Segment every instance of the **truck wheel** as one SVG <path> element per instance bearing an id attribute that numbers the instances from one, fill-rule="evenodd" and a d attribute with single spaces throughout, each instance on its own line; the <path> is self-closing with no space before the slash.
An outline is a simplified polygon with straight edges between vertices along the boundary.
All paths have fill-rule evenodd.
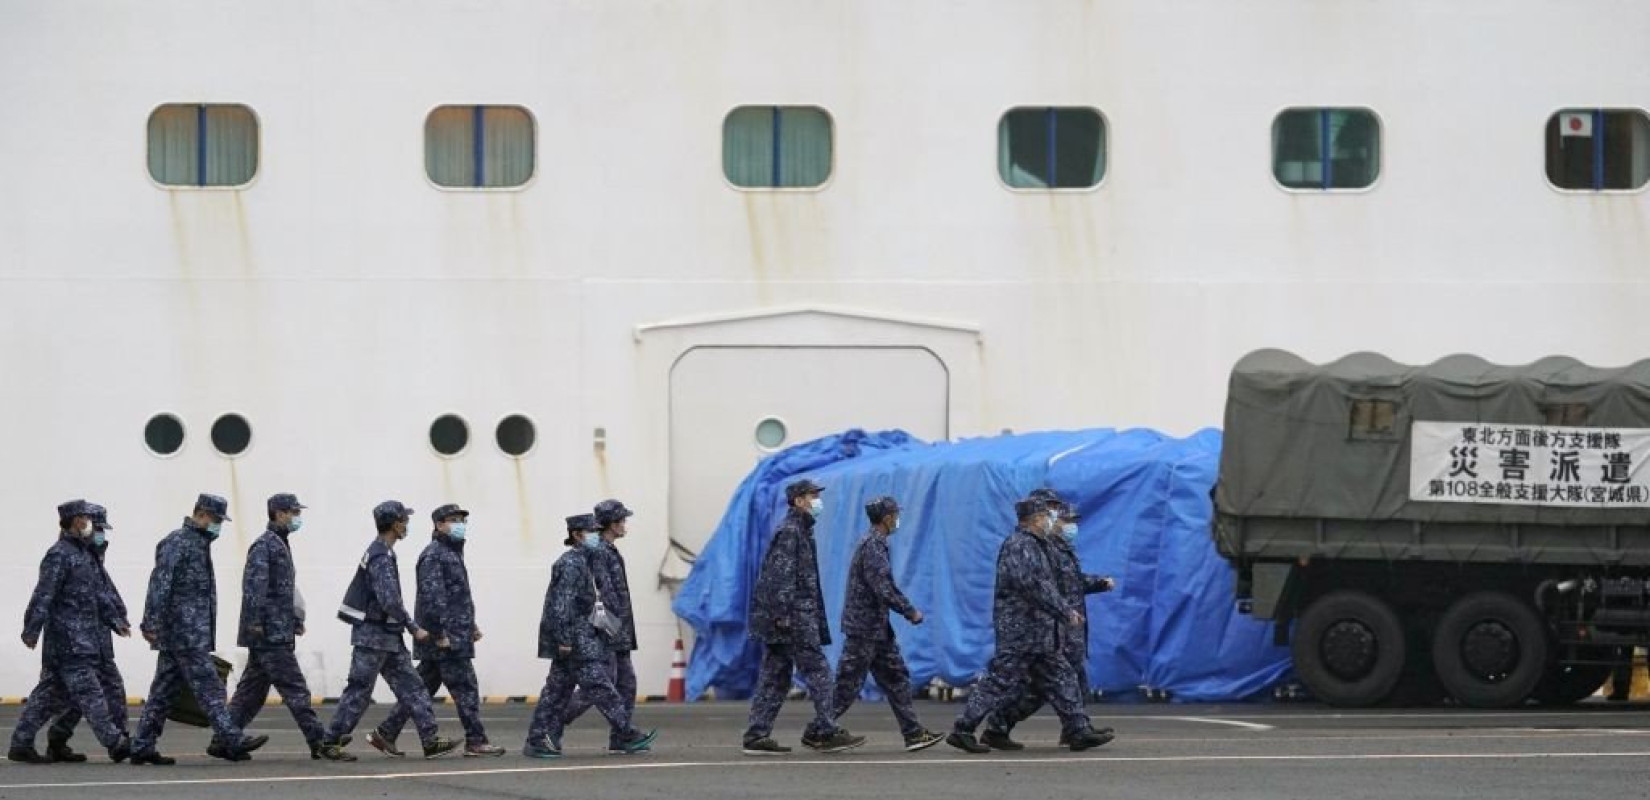
<path id="1" fill-rule="evenodd" d="M 1500 708 L 1520 704 L 1530 696 L 1547 671 L 1549 648 L 1548 631 L 1534 610 L 1510 595 L 1497 592 L 1479 592 L 1463 598 L 1450 607 L 1441 620 L 1433 642 L 1433 660 L 1439 677 L 1452 696 L 1465 705 L 1482 708 Z"/>
<path id="2" fill-rule="evenodd" d="M 1293 658 L 1296 672 L 1314 696 L 1332 705 L 1347 707 L 1363 707 L 1375 705 L 1387 697 L 1400 678 L 1406 661 L 1406 648 L 1403 628 L 1397 616 L 1385 602 L 1366 593 L 1342 590 L 1326 595 L 1311 604 L 1298 621 L 1293 644 Z"/>
<path id="3" fill-rule="evenodd" d="M 1534 691 L 1534 697 L 1544 705 L 1572 705 L 1594 694 L 1610 676 L 1612 668 L 1606 665 L 1587 664 L 1581 665 L 1568 665 L 1552 664 Z"/>

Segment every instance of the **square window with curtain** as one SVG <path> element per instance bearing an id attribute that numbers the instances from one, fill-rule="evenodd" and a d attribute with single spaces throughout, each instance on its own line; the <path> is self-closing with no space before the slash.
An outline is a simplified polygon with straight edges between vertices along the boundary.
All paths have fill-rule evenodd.
<path id="1" fill-rule="evenodd" d="M 1558 189 L 1581 191 L 1638 190 L 1650 182 L 1650 116 L 1637 110 L 1594 109 L 1564 109 L 1549 117 L 1545 133 L 1546 169 L 1549 182 Z"/>
<path id="2" fill-rule="evenodd" d="M 531 114 L 524 108 L 517 106 L 450 105 L 434 108 L 426 118 L 425 137 L 426 172 L 430 180 L 438 186 L 456 189 L 505 189 L 521 187 L 531 179 L 535 170 L 536 126 Z"/>
<path id="3" fill-rule="evenodd" d="M 236 187 L 249 183 L 257 172 L 259 153 L 259 124 L 251 109 L 243 105 L 227 104 L 166 104 L 156 108 L 148 119 L 148 166 L 151 177 L 159 184 L 170 187 Z"/>
<path id="4" fill-rule="evenodd" d="M 726 179 L 736 187 L 753 189 L 774 188 L 812 188 L 822 186 L 831 175 L 833 166 L 833 124 L 828 112 L 816 107 L 768 106 L 740 106 L 728 113 L 723 124 L 723 168 Z"/>
<path id="5" fill-rule="evenodd" d="M 1374 184 L 1380 173 L 1380 123 L 1371 110 L 1352 108 L 1294 108 L 1283 111 L 1275 118 L 1272 130 L 1272 160 L 1274 177 L 1281 186 L 1291 189 L 1311 190 L 1364 189 Z"/>
<path id="6" fill-rule="evenodd" d="M 1000 120 L 998 131 L 998 164 L 1000 177 L 1004 184 L 1015 189 L 1086 189 L 1099 185 L 1106 171 L 1106 122 L 1096 109 L 1084 107 L 1011 108 Z"/>

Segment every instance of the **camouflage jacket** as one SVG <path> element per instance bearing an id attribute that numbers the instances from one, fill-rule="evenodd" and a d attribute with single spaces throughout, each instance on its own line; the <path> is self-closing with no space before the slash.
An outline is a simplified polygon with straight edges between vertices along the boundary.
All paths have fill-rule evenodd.
<path id="1" fill-rule="evenodd" d="M 582 661 L 607 659 L 611 650 L 607 642 L 588 621 L 597 597 L 592 554 L 581 546 L 568 549 L 555 563 L 550 584 L 545 595 L 541 617 L 538 649 L 540 658 L 553 659 L 558 658 L 558 648 L 565 645 L 572 650 L 569 660 Z"/>
<path id="2" fill-rule="evenodd" d="M 473 634 L 476 628 L 475 611 L 467 570 L 463 556 L 464 542 L 436 534 L 420 554 L 416 566 L 417 590 L 414 613 L 418 625 L 431 633 L 428 640 L 414 643 L 414 655 L 416 659 L 473 658 L 475 653 Z M 444 636 L 450 639 L 451 648 L 438 648 L 438 641 Z"/>
<path id="3" fill-rule="evenodd" d="M 895 584 L 892 576 L 888 537 L 871 530 L 860 543 L 851 559 L 841 625 L 844 636 L 883 640 L 892 636 L 892 630 L 887 617 L 892 610 L 909 619 L 915 616 L 916 610 Z"/>
<path id="4" fill-rule="evenodd" d="M 605 542 L 592 555 L 593 566 L 597 572 L 597 581 L 602 593 L 602 599 L 609 613 L 616 614 L 623 623 L 623 628 L 619 635 L 608 642 L 609 649 L 616 652 L 629 652 L 637 649 L 637 643 L 632 603 L 629 589 L 626 565 L 622 555 L 613 543 Z"/>
<path id="5" fill-rule="evenodd" d="M 1059 652 L 1069 634 L 1068 613 L 1075 608 L 1066 602 L 1059 589 L 1058 577 L 1050 550 L 1043 540 L 1022 527 L 1009 536 L 1000 549 L 996 566 L 993 613 L 997 652 L 1051 654 Z"/>
<path id="6" fill-rule="evenodd" d="M 50 664 L 67 657 L 96 657 L 102 655 L 100 640 L 107 634 L 108 625 L 104 617 L 104 596 L 98 564 L 89 543 L 72 536 L 62 535 L 49 549 L 40 564 L 38 580 L 25 612 L 24 635 L 41 641 L 43 663 Z"/>
<path id="7" fill-rule="evenodd" d="M 250 648 L 290 648 L 296 645 L 297 628 L 305 622 L 296 607 L 296 577 L 294 561 L 286 532 L 268 529 L 250 546 L 243 574 L 243 594 L 237 645 Z M 261 629 L 261 634 L 254 632 L 254 628 Z"/>
<path id="8" fill-rule="evenodd" d="M 749 615 L 750 635 L 759 640 L 771 644 L 827 645 L 831 639 L 823 603 L 813 531 L 815 520 L 811 515 L 792 508 L 778 528 L 768 549 L 755 585 Z"/>
<path id="9" fill-rule="evenodd" d="M 217 600 L 214 570 L 210 547 L 213 540 L 210 534 L 186 519 L 183 527 L 172 532 L 157 545 L 155 565 L 151 573 L 141 630 L 157 637 L 154 649 L 167 651 L 212 650 L 215 646 Z"/>

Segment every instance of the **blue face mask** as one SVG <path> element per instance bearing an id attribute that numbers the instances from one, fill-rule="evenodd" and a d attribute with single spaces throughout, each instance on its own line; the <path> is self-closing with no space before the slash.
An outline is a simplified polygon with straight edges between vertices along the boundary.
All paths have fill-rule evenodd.
<path id="1" fill-rule="evenodd" d="M 105 532 L 101 530 L 94 530 L 92 538 L 94 545 L 102 547 L 106 542 Z"/>
<path id="2" fill-rule="evenodd" d="M 206 527 L 206 531 L 212 539 L 218 538 L 221 532 L 222 526 L 222 522 L 212 522 Z"/>
<path id="3" fill-rule="evenodd" d="M 299 516 L 291 519 L 288 525 L 288 532 L 297 532 L 303 527 L 303 518 Z"/>
<path id="4" fill-rule="evenodd" d="M 810 514 L 815 517 L 818 517 L 822 513 L 824 506 L 822 499 L 815 497 L 810 500 L 808 509 Z"/>
<path id="5" fill-rule="evenodd" d="M 461 541 L 465 539 L 467 528 L 467 523 L 461 522 L 456 522 L 450 524 L 447 534 L 448 538 Z"/>
<path id="6" fill-rule="evenodd" d="M 601 537 L 599 532 L 588 532 L 584 534 L 583 545 L 587 548 L 594 549 L 600 546 L 602 542 Z"/>
<path id="7" fill-rule="evenodd" d="M 1062 535 L 1069 541 L 1075 541 L 1078 535 L 1079 527 L 1077 523 L 1064 523 L 1061 528 Z"/>

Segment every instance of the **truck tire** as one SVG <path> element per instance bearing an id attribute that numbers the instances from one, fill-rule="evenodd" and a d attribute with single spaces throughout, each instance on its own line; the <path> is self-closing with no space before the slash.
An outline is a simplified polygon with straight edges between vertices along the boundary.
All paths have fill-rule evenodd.
<path id="1" fill-rule="evenodd" d="M 1298 620 L 1293 643 L 1293 658 L 1297 674 L 1315 697 L 1332 705 L 1346 707 L 1365 707 L 1378 704 L 1390 694 L 1401 676 L 1406 662 L 1405 634 L 1399 619 L 1386 602 L 1363 592 L 1344 590 L 1328 594 L 1313 602 Z"/>
<path id="2" fill-rule="evenodd" d="M 1532 608 L 1510 595 L 1498 592 L 1480 592 L 1466 596 L 1451 606 L 1440 621 L 1433 643 L 1433 660 L 1439 678 L 1455 699 L 1468 706 L 1482 708 L 1503 708 L 1520 704 L 1531 695 L 1546 674 L 1550 650 L 1548 630 Z"/>

